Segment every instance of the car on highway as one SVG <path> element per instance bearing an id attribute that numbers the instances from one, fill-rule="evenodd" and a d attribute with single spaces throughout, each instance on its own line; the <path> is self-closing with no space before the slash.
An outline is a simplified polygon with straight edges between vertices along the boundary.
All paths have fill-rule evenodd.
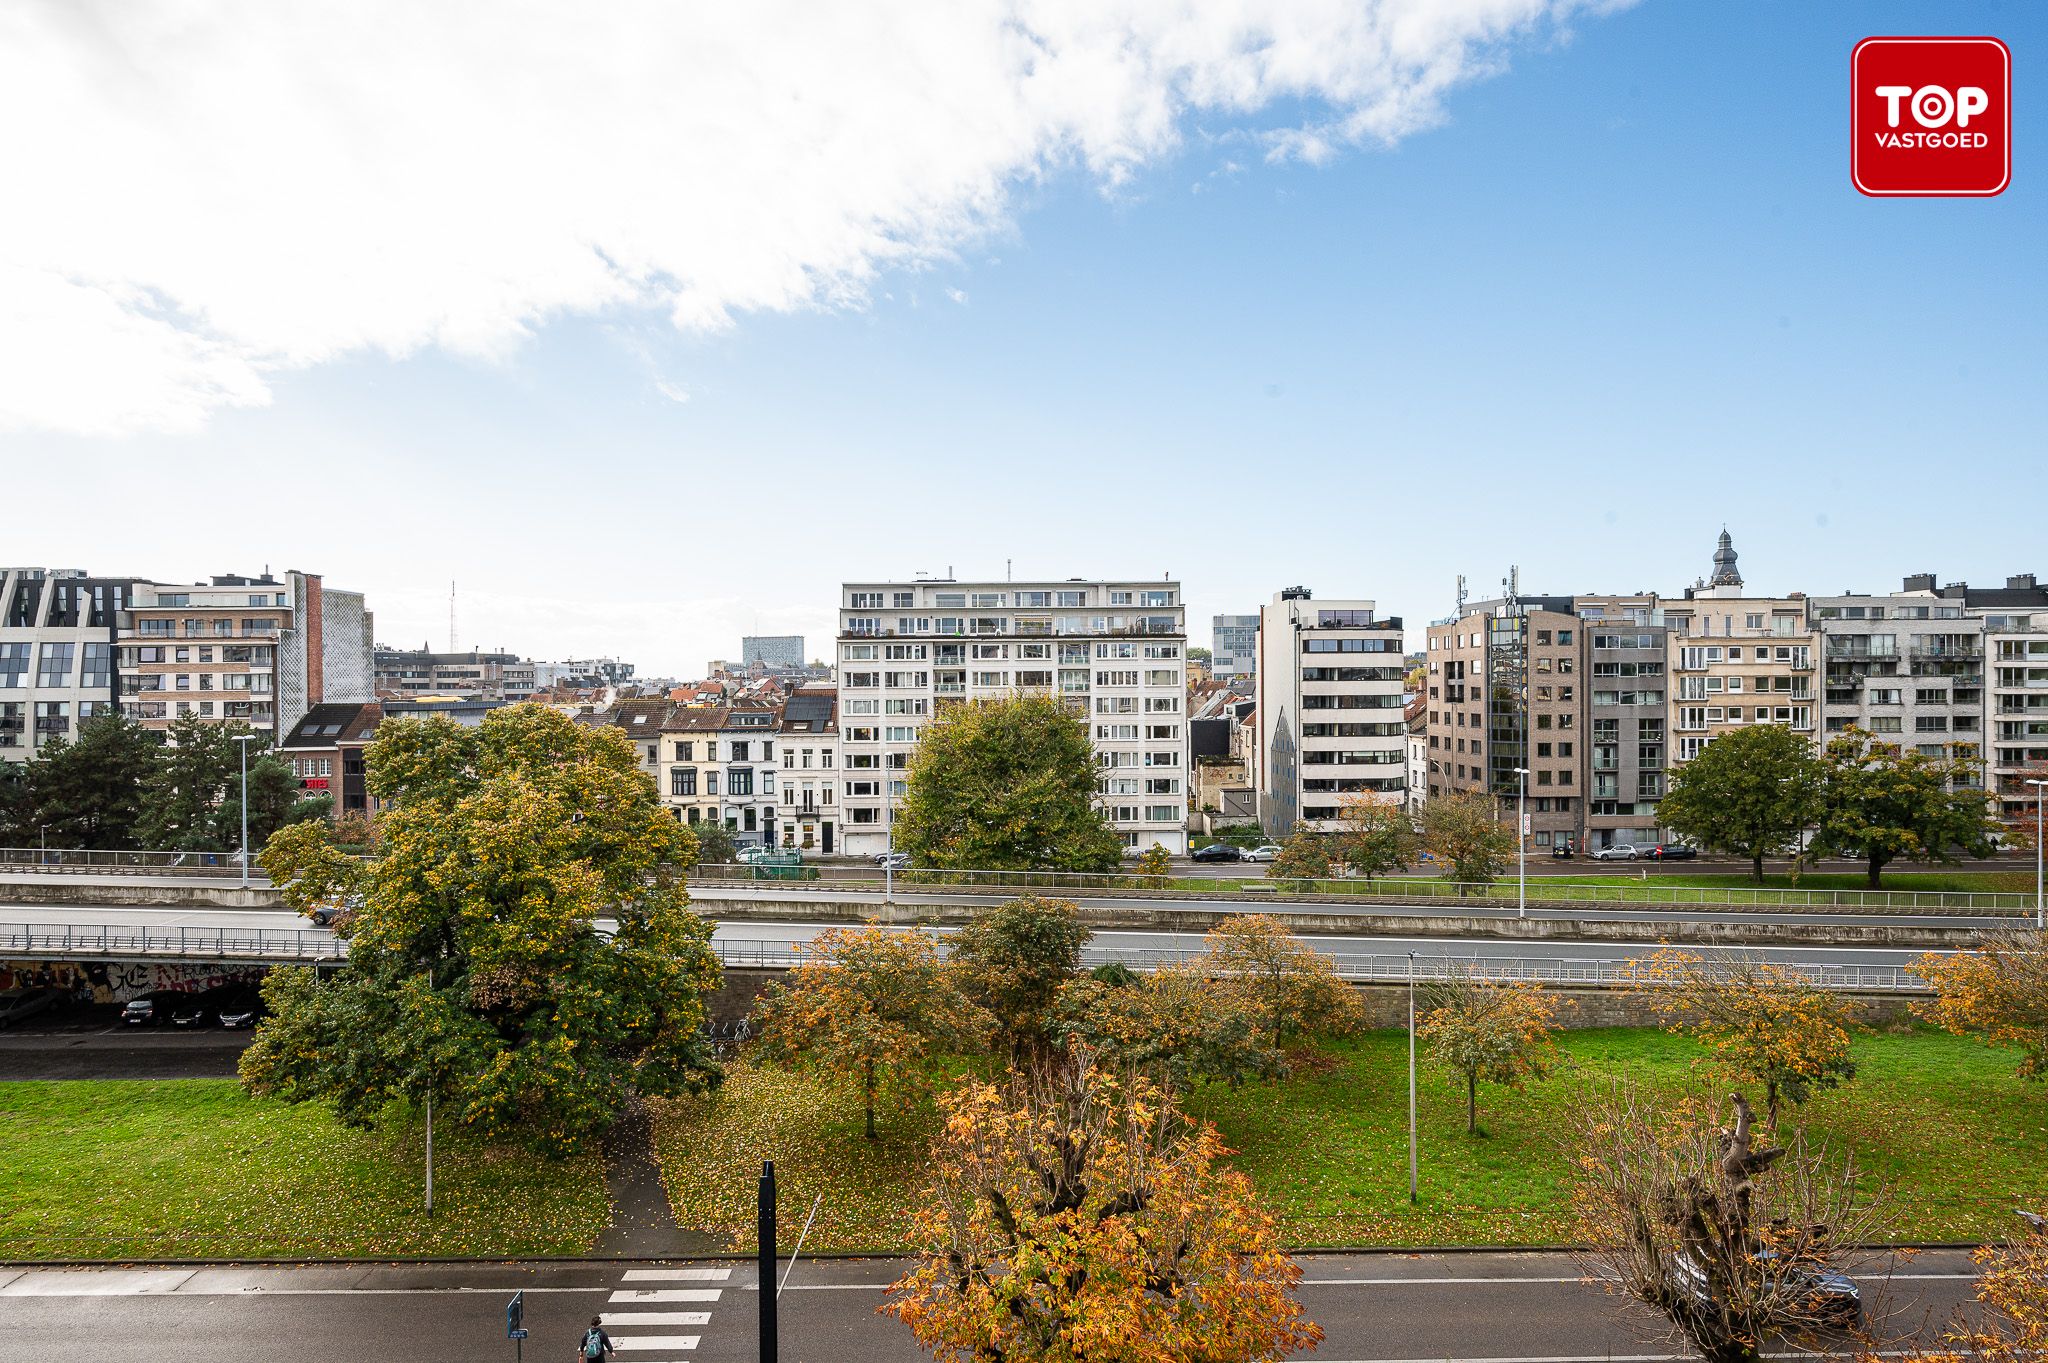
<path id="1" fill-rule="evenodd" d="M 908 853 L 899 851 L 888 851 L 874 855 L 873 861 L 875 865 L 882 868 L 896 870 L 908 869 L 912 860 Z"/>
<path id="2" fill-rule="evenodd" d="M 123 1007 L 120 1018 L 125 1026 L 159 1026 L 168 1020 L 173 1010 L 190 995 L 177 991 L 152 991 L 130 1000 Z"/>
<path id="3" fill-rule="evenodd" d="M 1640 852 L 1633 845 L 1623 843 L 1595 849 L 1590 852 L 1591 859 L 1599 861 L 1637 860 Z"/>
<path id="4" fill-rule="evenodd" d="M 0 992 L 0 1027 L 12 1026 L 56 1006 L 64 998 L 64 991 L 56 988 L 19 988 Z"/>
<path id="5" fill-rule="evenodd" d="M 1279 845 L 1267 843 L 1245 850 L 1242 854 L 1241 860 L 1248 862 L 1272 862 L 1282 849 Z"/>
<path id="6" fill-rule="evenodd" d="M 1222 842 L 1216 842 L 1194 850 L 1190 855 L 1190 860 L 1197 863 L 1234 863 L 1245 859 L 1243 851 L 1234 844 Z"/>
<path id="7" fill-rule="evenodd" d="M 1815 1324 L 1848 1330 L 1860 1324 L 1862 1316 L 1861 1288 L 1850 1278 L 1823 1265 L 1800 1260 L 1783 1260 L 1769 1249 L 1758 1252 L 1754 1258 L 1768 1278 L 1800 1303 L 1801 1313 Z M 1707 1274 L 1691 1255 L 1681 1249 L 1670 1261 L 1671 1282 L 1683 1299 L 1700 1311 L 1713 1306 L 1712 1288 Z"/>
<path id="8" fill-rule="evenodd" d="M 259 990 L 249 985 L 229 986 L 218 1005 L 216 1014 L 221 1028 L 234 1030 L 253 1027 L 265 1011 Z"/>
<path id="9" fill-rule="evenodd" d="M 1649 849 L 1644 855 L 1647 859 L 1659 861 L 1695 860 L 1698 855 L 1697 849 L 1689 845 L 1675 842 L 1657 844 Z"/>

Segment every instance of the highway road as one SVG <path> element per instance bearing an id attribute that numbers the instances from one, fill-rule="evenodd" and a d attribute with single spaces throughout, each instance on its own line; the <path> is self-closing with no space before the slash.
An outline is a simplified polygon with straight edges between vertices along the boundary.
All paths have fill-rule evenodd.
<path id="1" fill-rule="evenodd" d="M 508 1363 L 515 1351 L 505 1337 L 505 1306 L 514 1291 L 525 1292 L 528 1353 L 543 1361 L 567 1358 L 590 1316 L 602 1315 L 628 1363 L 754 1363 L 758 1281 L 748 1261 L 689 1264 L 423 1265 L 0 1271 L 0 1363 L 88 1357 L 98 1363 L 358 1363 L 366 1359 L 432 1359 L 439 1363 Z M 1426 1360 L 1486 1360 L 1490 1363 L 1649 1363 L 1686 1358 L 1653 1320 L 1588 1283 L 1570 1257 L 1553 1253 L 1372 1254 L 1304 1256 L 1300 1298 L 1327 1337 L 1319 1350 L 1299 1356 L 1325 1363 L 1422 1363 Z M 903 1326 L 875 1312 L 902 1263 L 884 1260 L 799 1261 L 779 1302 L 782 1358 L 790 1363 L 914 1363 L 923 1358 Z M 1885 1333 L 1893 1342 L 1937 1324 L 1972 1295 L 1974 1280 L 1965 1254 L 1939 1250 L 1905 1263 L 1881 1294 L 1871 1273 L 1860 1273 L 1868 1298 L 1884 1296 Z"/>
<path id="2" fill-rule="evenodd" d="M 1420 934 L 1315 935 L 1304 939 L 1318 950 L 1348 962 L 1378 957 L 1387 971 L 1401 968 L 1397 961 L 1411 951 L 1423 956 L 1520 963 L 1532 971 L 1574 971 L 1648 956 L 1659 948 L 1655 942 L 1555 939 L 1516 941 Z M 289 911 L 139 906 L 81 908 L 29 905 L 0 907 L 0 925 L 23 923 L 46 926 L 80 922 L 131 927 L 202 930 L 299 927 L 318 932 Z M 1738 952 L 1770 960 L 1841 971 L 1893 972 L 1907 965 L 1922 949 L 1867 946 L 1723 946 L 1690 943 L 1687 948 L 1707 954 Z M 1201 933 L 1137 929 L 1096 931 L 1087 955 L 1091 965 L 1118 959 L 1141 965 L 1202 950 Z M 716 941 L 742 958 L 747 951 L 785 952 L 830 925 L 811 921 L 750 921 L 716 922 Z M 697 906 L 715 917 L 716 900 L 706 897 Z"/>

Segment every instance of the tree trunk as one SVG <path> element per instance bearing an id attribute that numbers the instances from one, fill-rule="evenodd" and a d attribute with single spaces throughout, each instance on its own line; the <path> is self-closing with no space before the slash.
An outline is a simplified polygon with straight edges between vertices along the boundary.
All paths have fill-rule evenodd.
<path id="1" fill-rule="evenodd" d="M 1764 867 L 1765 859 L 1763 852 L 1759 851 L 1752 855 L 1752 876 L 1754 881 L 1759 884 L 1763 882 L 1765 875 Z"/>
<path id="2" fill-rule="evenodd" d="M 877 1138 L 875 1118 L 875 1075 L 874 1064 L 872 1060 L 864 1063 L 865 1135 L 867 1140 L 874 1142 Z"/>
<path id="3" fill-rule="evenodd" d="M 1476 1134 L 1478 1129 L 1476 1123 L 1476 1072 L 1468 1072 L 1468 1135 Z"/>
<path id="4" fill-rule="evenodd" d="M 1868 887 L 1873 890 L 1881 888 L 1881 876 L 1885 860 L 1875 853 L 1871 853 L 1868 857 L 1867 871 Z"/>
<path id="5" fill-rule="evenodd" d="M 1751 1342 L 1723 1337 L 1703 1323 L 1703 1327 L 1687 1328 L 1685 1332 L 1706 1363 L 1758 1363 L 1762 1356 Z"/>

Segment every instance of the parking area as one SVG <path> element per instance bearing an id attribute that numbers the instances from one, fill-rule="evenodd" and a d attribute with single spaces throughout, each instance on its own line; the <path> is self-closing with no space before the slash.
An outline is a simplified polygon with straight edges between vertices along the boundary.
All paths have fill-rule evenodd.
<path id="1" fill-rule="evenodd" d="M 66 1002 L 0 1033 L 0 1081 L 122 1079 L 233 1078 L 240 1054 L 253 1034 L 248 1030 L 228 1030 L 212 1025 L 187 1029 L 168 1026 L 131 1026 L 121 1021 L 122 1004 Z"/>

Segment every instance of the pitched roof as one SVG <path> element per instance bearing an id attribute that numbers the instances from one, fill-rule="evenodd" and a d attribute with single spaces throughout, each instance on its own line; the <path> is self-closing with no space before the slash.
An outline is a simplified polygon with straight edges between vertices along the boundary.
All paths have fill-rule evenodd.
<path id="1" fill-rule="evenodd" d="M 383 717 L 383 706 L 373 702 L 361 703 L 324 703 L 313 706 L 294 726 L 280 748 L 330 748 L 345 742 L 367 742 Z"/>

